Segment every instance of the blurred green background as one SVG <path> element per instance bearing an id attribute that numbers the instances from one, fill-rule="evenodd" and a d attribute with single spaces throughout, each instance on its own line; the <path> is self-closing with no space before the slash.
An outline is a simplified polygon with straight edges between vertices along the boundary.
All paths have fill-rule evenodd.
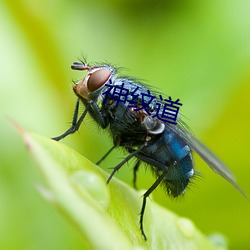
<path id="1" fill-rule="evenodd" d="M 237 177 L 239 184 L 250 197 L 249 174 L 250 163 L 248 158 L 250 135 L 249 128 L 250 88 L 250 1 L 245 0 L 175 1 L 159 1 L 133 0 L 79 1 L 39 0 L 35 1 L 0 1 L 0 8 L 0 178 L 0 249 L 81 249 L 82 237 L 52 206 L 42 199 L 34 187 L 39 181 L 39 176 L 18 134 L 8 120 L 8 116 L 26 129 L 50 137 L 59 135 L 69 127 L 76 99 L 72 91 L 72 81 L 83 77 L 82 73 L 70 70 L 71 63 L 82 55 L 86 56 L 89 62 L 107 61 L 113 64 L 127 68 L 123 73 L 144 79 L 167 95 L 180 99 L 183 104 L 181 112 L 194 133 L 228 164 Z M 217 231 L 227 236 L 230 243 L 230 249 L 250 249 L 250 202 L 245 199 L 229 184 L 213 172 L 199 159 L 195 157 L 197 169 L 203 177 L 196 179 L 184 197 L 174 201 L 167 196 L 160 187 L 152 197 L 158 202 L 182 216 L 190 218 L 206 235 Z M 95 162 L 110 148 L 112 142 L 105 132 L 98 130 L 95 124 L 88 118 L 81 127 L 80 131 L 62 141 Z M 149 170 L 142 168 L 139 173 L 138 187 L 146 189 L 154 180 Z M 102 165 L 107 171 L 121 160 L 124 155 L 122 151 L 116 150 Z M 132 183 L 132 163 L 119 170 L 117 177 L 130 184 Z"/>

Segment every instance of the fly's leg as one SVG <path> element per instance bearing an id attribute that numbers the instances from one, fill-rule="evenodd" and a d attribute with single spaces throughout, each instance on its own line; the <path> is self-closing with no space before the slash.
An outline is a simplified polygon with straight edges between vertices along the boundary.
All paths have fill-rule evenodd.
<path id="1" fill-rule="evenodd" d="M 108 123 L 107 122 L 106 117 L 102 112 L 98 106 L 94 101 L 89 101 L 87 105 L 86 104 L 86 108 L 78 120 L 79 106 L 80 100 L 78 99 L 76 103 L 71 127 L 64 133 L 61 135 L 57 137 L 51 138 L 54 140 L 58 141 L 72 133 L 76 132 L 79 128 L 81 124 L 87 113 L 87 112 L 91 112 L 92 116 L 93 114 L 95 118 L 99 125 L 103 128 L 107 127 Z"/>
<path id="2" fill-rule="evenodd" d="M 91 99 L 88 103 L 89 109 L 89 111 L 95 119 L 96 121 L 103 129 L 107 127 L 108 124 L 106 116 L 100 109 L 97 104 L 97 103 L 92 100 Z"/>
<path id="3" fill-rule="evenodd" d="M 111 153 L 116 146 L 114 145 L 101 159 L 95 164 L 98 165 Z"/>
<path id="4" fill-rule="evenodd" d="M 143 201 L 141 210 L 140 215 L 140 229 L 142 234 L 144 238 L 144 240 L 147 240 L 147 238 L 143 228 L 143 219 L 146 205 L 146 201 L 147 197 L 151 194 L 162 181 L 165 176 L 167 172 L 163 172 L 163 174 L 161 174 L 149 189 L 144 193 L 143 197 Z"/>
<path id="5" fill-rule="evenodd" d="M 136 186 L 137 172 L 141 163 L 141 161 L 139 160 L 137 160 L 135 165 L 133 169 L 133 186 L 136 190 L 137 189 Z"/>
<path id="6" fill-rule="evenodd" d="M 71 134 L 77 131 L 79 128 L 82 122 L 88 111 L 88 105 L 87 107 L 80 117 L 78 121 L 77 118 L 78 120 L 79 104 L 79 98 L 76 103 L 71 127 L 64 133 L 62 135 L 52 138 L 54 140 L 58 141 L 62 139 L 70 134 Z"/>
<path id="7" fill-rule="evenodd" d="M 139 152 L 146 146 L 147 146 L 147 143 L 144 143 L 144 144 L 140 146 L 137 150 L 135 150 L 128 155 L 125 159 L 114 168 L 107 181 L 107 185 L 108 184 L 116 172 L 127 162 Z"/>

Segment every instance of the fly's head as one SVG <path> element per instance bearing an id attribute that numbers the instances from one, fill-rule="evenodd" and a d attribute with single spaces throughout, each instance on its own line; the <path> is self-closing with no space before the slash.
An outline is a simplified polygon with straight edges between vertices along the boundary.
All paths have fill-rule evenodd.
<path id="1" fill-rule="evenodd" d="M 82 99 L 88 100 L 90 95 L 92 95 L 92 93 L 97 92 L 103 88 L 106 82 L 107 83 L 115 74 L 115 69 L 108 65 L 96 66 L 89 66 L 88 64 L 81 62 L 74 62 L 71 67 L 72 69 L 77 70 L 86 70 L 88 71 L 86 75 L 83 79 L 76 83 L 73 89 L 76 95 L 80 97 Z"/>

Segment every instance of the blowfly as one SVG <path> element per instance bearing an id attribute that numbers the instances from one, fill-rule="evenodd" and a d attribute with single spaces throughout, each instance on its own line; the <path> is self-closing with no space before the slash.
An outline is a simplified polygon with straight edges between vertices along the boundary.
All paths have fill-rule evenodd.
<path id="1" fill-rule="evenodd" d="M 234 176 L 224 163 L 220 160 L 202 143 L 192 135 L 181 120 L 180 116 L 176 116 L 176 124 L 173 120 L 173 111 L 163 117 L 165 104 L 166 104 L 161 95 L 159 99 L 151 98 L 160 94 L 149 90 L 149 86 L 141 83 L 132 78 L 118 76 L 118 70 L 109 64 L 97 65 L 91 66 L 84 62 L 74 62 L 71 67 L 74 70 L 82 70 L 87 72 L 86 76 L 74 85 L 73 90 L 78 98 L 76 104 L 71 127 L 63 134 L 52 139 L 58 141 L 78 130 L 87 113 L 89 113 L 96 123 L 103 129 L 108 129 L 113 139 L 113 146 L 99 162 L 105 158 L 114 148 L 119 147 L 125 148 L 128 154 L 121 163 L 115 166 L 110 176 L 107 181 L 108 184 L 116 172 L 127 162 L 132 158 L 136 158 L 136 162 L 134 168 L 134 186 L 136 178 L 136 172 L 141 164 L 144 163 L 150 167 L 156 177 L 156 180 L 143 195 L 143 200 L 140 215 L 140 229 L 145 240 L 146 240 L 146 235 L 143 228 L 143 219 L 147 198 L 155 189 L 160 184 L 162 184 L 170 196 L 175 197 L 182 195 L 193 177 L 195 173 L 194 164 L 192 157 L 192 151 L 196 152 L 213 170 L 219 174 L 229 182 L 239 191 L 244 195 L 244 193 L 236 183 Z M 85 107 L 84 112 L 79 115 L 79 106 L 81 102 Z M 172 118 L 172 120 L 166 121 L 162 117 Z"/>

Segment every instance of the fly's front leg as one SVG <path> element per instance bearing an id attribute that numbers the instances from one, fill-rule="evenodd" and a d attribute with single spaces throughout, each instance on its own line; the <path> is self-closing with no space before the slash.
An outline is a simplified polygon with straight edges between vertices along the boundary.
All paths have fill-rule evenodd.
<path id="1" fill-rule="evenodd" d="M 79 98 L 76 103 L 71 127 L 64 133 L 62 135 L 52 138 L 54 140 L 58 141 L 62 139 L 70 134 L 71 134 L 77 131 L 79 128 L 82 122 L 88 111 L 88 105 L 85 110 L 80 117 L 78 121 L 77 118 L 78 120 L 79 104 Z"/>
<path id="2" fill-rule="evenodd" d="M 91 100 L 90 100 L 88 104 L 89 104 L 89 112 L 96 121 L 103 129 L 107 127 L 108 125 L 107 118 L 105 114 L 105 112 L 104 114 L 98 106 L 97 103 Z"/>

